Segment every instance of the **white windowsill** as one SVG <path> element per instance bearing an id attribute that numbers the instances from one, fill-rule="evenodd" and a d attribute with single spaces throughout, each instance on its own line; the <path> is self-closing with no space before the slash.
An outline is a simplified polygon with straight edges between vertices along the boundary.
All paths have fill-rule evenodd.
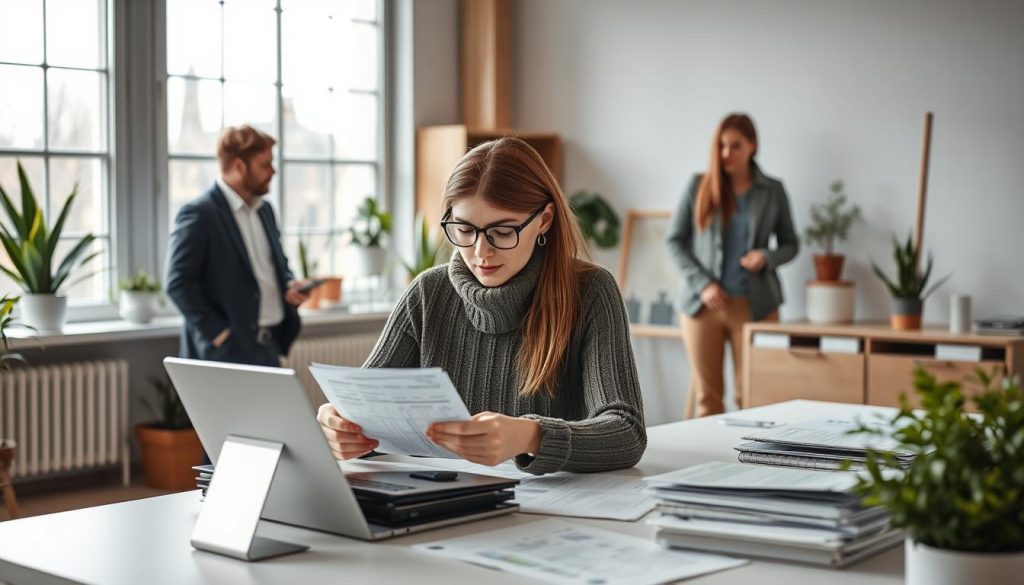
<path id="1" fill-rule="evenodd" d="M 177 337 L 180 333 L 183 321 L 180 316 L 157 317 L 148 324 L 141 325 L 122 320 L 110 320 L 72 323 L 66 324 L 61 332 L 48 332 L 40 333 L 18 326 L 11 327 L 6 333 L 11 343 L 11 349 L 29 349 L 163 338 Z M 391 306 L 387 304 L 375 304 L 350 311 L 335 310 L 299 311 L 304 325 L 320 325 L 368 323 L 385 321 L 389 315 Z"/>

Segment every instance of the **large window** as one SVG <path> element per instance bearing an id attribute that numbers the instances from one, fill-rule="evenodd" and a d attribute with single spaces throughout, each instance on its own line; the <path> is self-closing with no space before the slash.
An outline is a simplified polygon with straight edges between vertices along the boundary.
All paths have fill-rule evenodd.
<path id="1" fill-rule="evenodd" d="M 19 206 L 20 196 L 15 163 L 20 160 L 51 224 L 77 183 L 78 194 L 56 253 L 59 260 L 82 235 L 90 232 L 97 236 L 93 251 L 103 251 L 81 272 L 68 279 L 75 284 L 63 291 L 75 303 L 106 301 L 113 278 L 111 247 L 109 96 L 107 5 L 106 0 L 0 0 L 0 183 Z M 11 291 L 17 287 L 0 272 L 0 291 Z M 9 259 L 0 250 L 0 263 L 10 267 Z"/>
<path id="2" fill-rule="evenodd" d="M 215 152 L 217 138 L 224 126 L 248 123 L 273 135 L 278 141 L 274 158 L 279 172 L 268 196 L 276 205 L 283 228 L 285 248 L 297 273 L 297 249 L 300 236 L 307 239 L 321 274 L 342 274 L 343 235 L 362 199 L 377 196 L 380 173 L 380 29 L 378 0 L 171 0 L 166 1 L 168 200 L 171 223 L 182 204 L 204 192 L 218 176 Z"/>

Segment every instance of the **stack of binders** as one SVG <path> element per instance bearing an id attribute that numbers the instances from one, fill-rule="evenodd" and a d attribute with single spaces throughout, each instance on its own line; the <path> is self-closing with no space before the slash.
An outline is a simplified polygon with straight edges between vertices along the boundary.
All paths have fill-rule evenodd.
<path id="1" fill-rule="evenodd" d="M 200 502 L 204 500 L 211 480 L 212 480 L 214 469 L 214 464 L 206 464 L 194 466 L 191 468 L 197 473 L 196 480 L 197 487 L 201 490 Z"/>
<path id="2" fill-rule="evenodd" d="M 879 507 L 864 507 L 850 490 L 857 481 L 854 472 L 824 472 L 809 470 L 773 468 L 739 463 L 710 462 L 646 479 L 649 493 L 658 499 L 660 515 L 649 522 L 657 528 L 656 538 L 663 547 L 687 549 L 749 557 L 756 557 L 838 567 L 850 565 L 902 542 L 904 533 L 890 528 L 888 512 Z"/>
<path id="3" fill-rule="evenodd" d="M 860 424 L 850 420 L 825 418 L 749 433 L 742 438 L 747 442 L 736 447 L 739 462 L 777 466 L 824 470 L 850 469 L 855 471 L 866 469 L 866 451 L 870 449 L 891 455 L 894 468 L 906 468 L 913 461 L 915 454 L 900 448 L 895 441 L 884 435 L 851 434 Z M 877 429 L 892 429 L 877 421 L 870 425 Z"/>
<path id="4" fill-rule="evenodd" d="M 996 317 L 976 319 L 973 324 L 973 333 L 984 335 L 1005 336 L 1020 336 L 1024 335 L 1024 317 L 1016 316 L 1004 316 L 1000 317 Z"/>

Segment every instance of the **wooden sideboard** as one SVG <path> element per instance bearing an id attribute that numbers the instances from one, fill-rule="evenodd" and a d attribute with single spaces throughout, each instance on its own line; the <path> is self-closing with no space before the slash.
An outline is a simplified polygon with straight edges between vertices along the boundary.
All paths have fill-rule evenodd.
<path id="1" fill-rule="evenodd" d="M 1020 376 L 1024 371 L 1024 337 L 1004 337 L 951 333 L 943 328 L 926 328 L 919 331 L 896 331 L 881 323 L 864 323 L 849 325 L 815 325 L 803 322 L 787 323 L 749 323 L 744 330 L 743 396 L 745 408 L 796 399 L 809 399 L 886 406 L 899 406 L 899 394 L 906 392 L 913 405 L 918 404 L 912 392 L 912 373 L 919 365 L 940 379 L 963 381 L 972 378 L 978 366 L 987 372 L 997 367 L 1005 374 Z M 823 350 L 823 341 L 846 347 L 839 351 Z M 976 354 L 965 358 L 959 356 L 947 357 L 948 352 Z M 963 387 L 967 395 L 978 385 L 967 383 Z M 943 353 L 937 358 L 936 349 L 943 345 Z"/>

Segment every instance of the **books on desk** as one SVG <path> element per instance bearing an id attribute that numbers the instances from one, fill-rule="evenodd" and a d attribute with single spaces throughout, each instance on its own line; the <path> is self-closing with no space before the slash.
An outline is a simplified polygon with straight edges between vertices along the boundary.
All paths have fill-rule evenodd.
<path id="1" fill-rule="evenodd" d="M 1001 316 L 974 320 L 973 329 L 973 333 L 984 335 L 1009 336 L 1020 336 L 1024 335 L 1024 317 L 1016 316 Z"/>
<path id="2" fill-rule="evenodd" d="M 752 431 L 742 438 L 747 442 L 736 447 L 739 462 L 788 467 L 824 470 L 842 470 L 843 461 L 848 462 L 847 469 L 856 471 L 866 468 L 866 453 L 868 449 L 890 454 L 897 467 L 905 468 L 913 461 L 915 454 L 900 447 L 896 441 L 885 435 L 849 434 L 861 424 L 852 420 L 825 418 L 785 426 L 780 428 Z M 887 422 L 871 421 L 867 425 L 882 431 L 891 430 Z"/>
<path id="3" fill-rule="evenodd" d="M 648 492 L 658 499 L 660 516 L 650 521 L 657 529 L 657 540 L 662 546 L 784 560 L 840 567 L 853 563 L 891 547 L 902 540 L 904 533 L 890 528 L 888 513 L 880 507 L 864 507 L 850 489 L 857 483 L 854 472 L 833 472 L 765 467 L 740 463 L 709 462 L 681 470 L 648 478 Z"/>

